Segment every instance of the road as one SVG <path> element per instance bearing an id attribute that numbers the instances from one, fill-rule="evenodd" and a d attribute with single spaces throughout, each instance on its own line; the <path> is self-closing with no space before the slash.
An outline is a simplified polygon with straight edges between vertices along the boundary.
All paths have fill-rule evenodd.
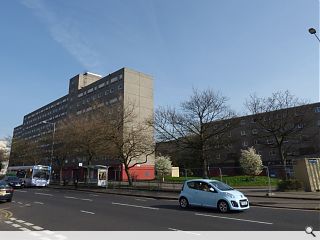
<path id="1" fill-rule="evenodd" d="M 194 208 L 183 210 L 179 208 L 177 201 L 169 200 L 161 200 L 150 198 L 104 194 L 99 194 L 60 189 L 36 188 L 27 188 L 15 191 L 13 202 L 9 203 L 0 203 L 0 230 L 39 230 L 62 231 L 126 231 L 130 230 L 139 231 L 179 231 L 228 231 L 232 230 L 243 231 L 279 231 L 303 231 L 306 226 L 313 226 L 314 230 L 319 231 L 320 223 L 320 211 L 301 210 L 279 209 L 252 206 L 248 211 L 222 214 L 213 209 Z"/>

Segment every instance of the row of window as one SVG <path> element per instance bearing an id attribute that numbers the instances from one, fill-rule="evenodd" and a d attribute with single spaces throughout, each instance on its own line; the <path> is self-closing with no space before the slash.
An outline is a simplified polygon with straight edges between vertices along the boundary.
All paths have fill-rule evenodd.
<path id="1" fill-rule="evenodd" d="M 106 103 L 101 103 L 96 106 L 98 107 L 102 107 L 103 105 L 107 105 L 105 106 L 112 104 L 113 104 L 121 100 L 122 98 L 120 95 L 117 99 L 117 97 L 113 98 L 108 101 L 104 102 Z M 90 107 L 77 111 L 77 115 L 93 110 L 93 108 L 91 107 Z M 111 112 L 112 110 L 110 109 L 110 113 L 113 113 Z"/>
<path id="2" fill-rule="evenodd" d="M 25 125 L 32 124 L 32 123 L 36 123 L 43 120 L 43 119 L 53 115 L 54 114 L 58 113 L 59 112 L 63 111 L 67 109 L 67 104 L 65 104 L 58 107 L 57 107 L 40 115 L 36 114 L 38 115 L 29 120 L 25 121 L 24 122 Z M 30 127 L 31 127 L 35 125 L 31 125 Z"/>
<path id="3" fill-rule="evenodd" d="M 118 76 L 114 77 L 111 79 L 99 84 L 100 85 L 91 88 L 83 92 L 78 94 L 78 96 L 79 98 L 88 94 L 96 90 L 113 83 L 123 78 L 122 74 L 121 74 Z M 118 89 L 122 89 L 122 85 L 120 85 L 119 84 Z M 114 91 L 114 88 L 111 88 L 112 92 Z"/>
<path id="4" fill-rule="evenodd" d="M 58 106 L 61 104 L 65 103 L 68 99 L 69 98 L 64 98 L 59 101 L 50 105 L 45 108 L 42 109 L 38 111 L 33 113 L 34 114 L 28 115 L 26 117 L 26 119 L 30 119 L 42 113 Z"/>

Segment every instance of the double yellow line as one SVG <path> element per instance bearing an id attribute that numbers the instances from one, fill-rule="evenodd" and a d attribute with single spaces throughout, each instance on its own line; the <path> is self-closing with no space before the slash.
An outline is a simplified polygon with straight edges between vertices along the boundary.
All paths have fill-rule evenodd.
<path id="1" fill-rule="evenodd" d="M 0 220 L 2 219 L 6 220 L 4 219 L 8 219 L 12 217 L 13 215 L 13 213 L 7 210 L 6 211 L 4 207 L 3 209 L 0 209 Z"/>

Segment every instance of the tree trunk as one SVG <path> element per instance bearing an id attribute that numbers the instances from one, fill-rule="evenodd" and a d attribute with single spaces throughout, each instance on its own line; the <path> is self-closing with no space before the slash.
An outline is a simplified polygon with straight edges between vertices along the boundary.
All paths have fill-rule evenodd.
<path id="1" fill-rule="evenodd" d="M 60 168 L 60 180 L 59 178 L 60 184 L 63 182 L 62 169 L 63 169 L 61 165 Z"/>
<path id="2" fill-rule="evenodd" d="M 207 159 L 205 155 L 205 149 L 204 144 L 202 144 L 201 151 L 201 160 L 203 161 L 201 161 L 203 164 L 203 178 L 208 179 L 208 164 Z"/>
<path id="3" fill-rule="evenodd" d="M 286 157 L 284 155 L 283 148 L 282 150 L 282 145 L 278 145 L 278 149 L 280 158 L 284 168 L 285 174 L 285 180 L 288 180 L 287 168 L 286 165 L 287 167 L 286 161 Z"/>
<path id="4" fill-rule="evenodd" d="M 203 178 L 208 179 L 208 167 L 207 169 L 208 165 L 206 158 L 204 158 L 202 159 L 203 163 Z"/>
<path id="5" fill-rule="evenodd" d="M 129 187 L 130 186 L 134 185 L 133 184 L 132 179 L 128 166 L 125 165 L 125 170 L 128 180 Z"/>

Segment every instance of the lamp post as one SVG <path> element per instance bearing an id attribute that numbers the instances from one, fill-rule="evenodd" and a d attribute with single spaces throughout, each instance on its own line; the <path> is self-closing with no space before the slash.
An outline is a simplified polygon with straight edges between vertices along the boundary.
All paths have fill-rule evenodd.
<path id="1" fill-rule="evenodd" d="M 55 131 L 55 127 L 56 123 L 55 122 L 53 123 L 45 121 L 42 121 L 42 123 L 47 124 L 51 124 L 53 127 L 52 141 L 51 148 L 51 157 L 50 162 L 51 172 L 52 170 L 53 157 L 54 149 L 54 141 Z"/>
<path id="2" fill-rule="evenodd" d="M 309 28 L 309 30 L 308 30 L 311 35 L 315 35 L 315 36 L 320 43 L 320 40 L 316 33 L 316 30 L 313 28 Z"/>

